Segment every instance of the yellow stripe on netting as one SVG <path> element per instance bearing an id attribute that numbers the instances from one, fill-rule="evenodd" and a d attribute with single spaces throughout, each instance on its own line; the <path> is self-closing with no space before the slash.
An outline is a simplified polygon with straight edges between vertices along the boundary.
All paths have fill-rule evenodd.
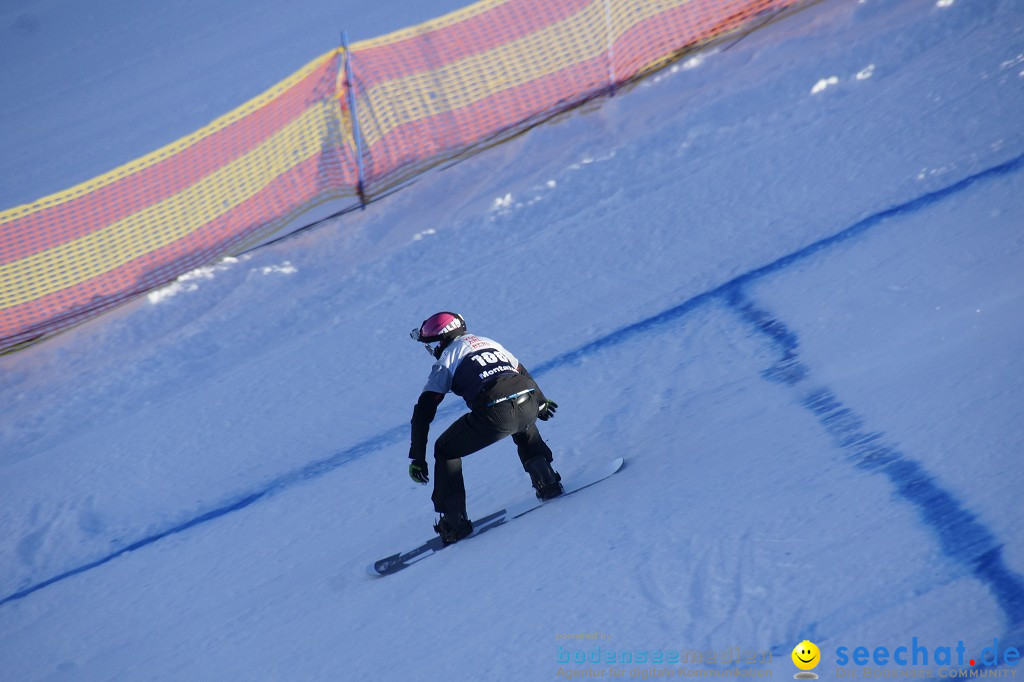
<path id="1" fill-rule="evenodd" d="M 605 2 L 597 0 L 573 15 L 499 47 L 464 58 L 430 71 L 415 73 L 373 86 L 359 100 L 369 100 L 369 107 L 359 106 L 360 111 L 372 111 L 376 113 L 363 124 L 364 138 L 369 146 L 377 143 L 400 125 L 462 108 L 500 92 L 557 72 L 578 63 L 600 56 L 607 51 L 608 44 L 637 24 L 673 8 L 687 4 L 692 0 L 638 0 L 630 4 L 618 3 L 611 22 L 606 19 Z M 431 97 L 430 93 L 443 93 L 445 96 Z"/>
<path id="2" fill-rule="evenodd" d="M 177 241 L 230 211 L 263 189 L 280 176 L 318 153 L 322 147 L 324 130 L 323 120 L 331 114 L 328 102 L 315 105 L 252 151 L 238 158 L 173 196 L 82 237 L 4 265 L 0 265 L 0 309 L 9 308 L 75 285 L 114 269 L 138 257 Z"/>
<path id="3" fill-rule="evenodd" d="M 351 44 L 352 51 L 363 50 L 398 42 L 410 38 L 445 28 L 484 13 L 498 6 L 514 0 L 481 0 L 473 4 L 420 24 L 395 31 L 391 33 Z"/>
<path id="4" fill-rule="evenodd" d="M 0 212 L 0 225 L 46 208 L 52 207 L 102 188 L 156 164 L 176 154 L 252 113 L 278 97 L 323 65 L 324 61 L 332 58 L 340 52 L 339 47 L 312 60 L 296 72 L 270 89 L 215 120 L 206 126 L 187 136 L 179 139 L 146 155 L 63 191 L 48 195 L 34 202 L 17 206 Z"/>
<path id="5" fill-rule="evenodd" d="M 0 224 L 6 223 L 43 209 L 59 205 L 67 201 L 100 189 L 151 166 L 183 150 L 216 132 L 249 115 L 285 92 L 322 65 L 325 60 L 332 59 L 343 51 L 338 47 L 315 58 L 294 73 L 265 92 L 251 99 L 191 134 L 168 144 L 148 154 L 74 186 L 31 202 L 0 211 Z M 481 0 L 473 4 L 429 21 L 384 35 L 354 43 L 351 47 L 353 51 L 394 43 L 425 33 L 447 27 L 486 12 L 510 0 Z"/>

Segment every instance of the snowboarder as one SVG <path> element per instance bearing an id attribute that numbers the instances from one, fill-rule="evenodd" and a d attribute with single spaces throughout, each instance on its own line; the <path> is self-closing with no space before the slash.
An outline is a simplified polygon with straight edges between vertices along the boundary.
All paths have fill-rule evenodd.
<path id="1" fill-rule="evenodd" d="M 442 515 L 434 528 L 446 546 L 472 534 L 473 526 L 466 513 L 466 499 L 461 458 L 511 435 L 524 468 L 530 476 L 539 499 L 550 499 L 563 493 L 560 475 L 551 467 L 552 453 L 537 429 L 536 420 L 546 421 L 554 416 L 558 404 L 545 398 L 537 384 L 515 356 L 494 340 L 468 334 L 463 316 L 449 312 L 440 312 L 431 316 L 410 333 L 413 339 L 424 344 L 435 361 L 425 386 L 414 409 L 412 418 L 409 475 L 416 482 L 426 484 L 429 480 L 426 452 L 429 427 L 444 396 L 450 391 L 464 399 L 471 411 L 455 421 L 435 442 L 434 488 L 432 496 L 435 511 Z"/>

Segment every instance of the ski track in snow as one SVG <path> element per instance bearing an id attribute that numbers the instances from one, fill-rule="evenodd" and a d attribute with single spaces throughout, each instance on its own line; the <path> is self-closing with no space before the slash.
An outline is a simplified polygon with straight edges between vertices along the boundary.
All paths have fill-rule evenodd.
<path id="1" fill-rule="evenodd" d="M 950 185 L 873 214 L 835 234 L 684 301 L 678 305 L 557 356 L 537 366 L 533 373 L 539 376 L 620 345 L 633 338 L 680 321 L 690 313 L 709 304 L 725 306 L 759 334 L 769 340 L 781 357 L 762 373 L 765 378 L 793 388 L 802 407 L 811 413 L 834 443 L 855 467 L 885 475 L 894 486 L 897 497 L 917 507 L 924 525 L 930 529 L 943 553 L 965 573 L 972 575 L 992 592 L 1010 628 L 1024 626 L 1024 580 L 1004 564 L 1000 541 L 920 464 L 891 445 L 883 444 L 883 434 L 874 432 L 826 386 L 811 386 L 808 367 L 799 361 L 796 351 L 799 341 L 784 323 L 758 307 L 747 297 L 744 287 L 866 233 L 894 217 L 920 211 L 984 181 L 1019 172 L 1024 166 L 1024 154 L 971 175 Z M 62 581 L 104 565 L 124 555 L 241 510 L 404 440 L 408 427 L 403 423 L 278 477 L 260 489 L 231 498 L 219 506 L 186 521 L 126 544 L 105 556 L 26 587 L 0 599 L 0 607 Z M 820 638 L 828 635 L 812 623 L 799 636 Z M 295 270 L 287 262 L 270 270 L 287 273 Z M 461 407 L 449 407 L 438 414 L 453 413 Z M 789 645 L 779 645 L 776 654 L 788 651 Z"/>

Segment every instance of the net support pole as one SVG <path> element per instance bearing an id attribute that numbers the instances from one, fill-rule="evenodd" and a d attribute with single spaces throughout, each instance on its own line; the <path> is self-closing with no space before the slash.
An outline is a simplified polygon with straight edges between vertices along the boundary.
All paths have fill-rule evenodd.
<path id="1" fill-rule="evenodd" d="M 608 61 L 608 88 L 610 96 L 615 96 L 617 87 L 614 66 L 614 38 L 612 33 L 609 0 L 604 0 L 604 18 L 606 31 L 607 45 L 606 50 Z"/>
<path id="2" fill-rule="evenodd" d="M 363 144 L 356 107 L 356 99 L 354 89 L 353 71 L 351 61 L 351 55 L 347 31 L 342 31 L 341 35 L 344 52 L 344 65 L 346 96 L 352 125 L 352 132 L 356 148 L 357 178 L 357 191 L 361 208 L 365 208 L 366 203 L 365 188 L 365 173 L 363 157 Z"/>

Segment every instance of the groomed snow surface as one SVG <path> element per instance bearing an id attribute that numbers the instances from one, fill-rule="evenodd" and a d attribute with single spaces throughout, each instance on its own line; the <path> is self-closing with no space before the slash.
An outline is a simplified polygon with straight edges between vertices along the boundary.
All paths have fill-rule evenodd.
<path id="1" fill-rule="evenodd" d="M 0 360 L 0 680 L 545 680 L 682 668 L 652 661 L 655 652 L 720 652 L 687 669 L 791 679 L 790 650 L 804 638 L 820 646 L 822 679 L 866 667 L 838 663 L 840 647 L 927 647 L 928 666 L 868 665 L 876 671 L 947 671 L 934 650 L 959 644 L 980 664 L 984 647 L 1024 647 L 1024 534 L 1022 526 L 1024 367 L 1024 8 L 1015 0 L 827 0 L 744 38 L 692 57 L 607 100 L 597 101 L 314 231 L 205 269 L 48 342 Z M 42 0 L 0 8 L 5 66 L 0 86 L 4 198 L 8 206 L 90 177 L 198 127 L 331 46 L 308 22 L 346 24 L 318 3 L 309 15 L 285 2 L 168 2 L 153 10 L 120 1 L 97 6 Z M 499 339 L 523 360 L 562 409 L 542 428 L 566 477 L 622 455 L 627 465 L 610 479 L 385 579 L 365 576 L 366 564 L 430 537 L 430 492 L 406 477 L 409 415 L 431 364 L 406 333 L 433 311 L 460 310 L 472 330 Z M 532 493 L 510 442 L 465 459 L 470 512 L 478 517 Z M 455 8 L 400 1 L 348 9 L 369 22 L 360 39 Z M 147 58 L 126 68 L 116 37 L 137 34 Z M 463 410 L 449 396 L 431 432 L 436 435 Z M 52 88 L 37 81 L 62 69 L 72 74 Z M 133 91 L 151 69 L 160 86 Z M 238 22 L 238 31 L 217 29 L 218 16 Z"/>

